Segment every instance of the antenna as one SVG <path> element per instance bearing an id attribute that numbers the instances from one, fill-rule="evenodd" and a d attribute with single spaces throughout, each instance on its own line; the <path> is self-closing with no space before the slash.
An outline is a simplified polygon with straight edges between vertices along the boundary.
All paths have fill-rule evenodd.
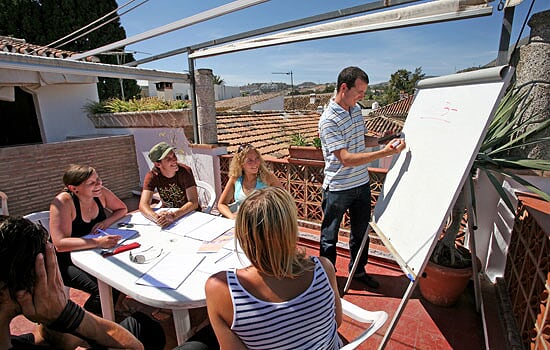
<path id="1" fill-rule="evenodd" d="M 274 72 L 271 74 L 279 74 L 290 75 L 291 83 L 291 102 L 292 110 L 296 109 L 295 108 L 294 103 L 294 91 L 293 78 L 293 74 L 292 70 L 288 72 Z"/>

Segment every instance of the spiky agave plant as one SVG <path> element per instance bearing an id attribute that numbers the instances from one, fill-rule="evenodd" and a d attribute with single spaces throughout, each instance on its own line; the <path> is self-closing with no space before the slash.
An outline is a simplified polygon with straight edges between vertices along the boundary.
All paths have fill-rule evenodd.
<path id="1" fill-rule="evenodd" d="M 470 183 L 472 206 L 475 215 L 475 196 L 473 183 L 475 175 L 480 171 L 484 172 L 506 205 L 512 212 L 516 210 L 506 193 L 499 178 L 506 177 L 513 179 L 533 192 L 539 195 L 545 200 L 550 202 L 550 196 L 523 178 L 514 173 L 514 169 L 550 171 L 550 160 L 540 159 L 531 159 L 514 156 L 513 151 L 527 146 L 540 144 L 550 140 L 548 136 L 537 136 L 550 125 L 550 118 L 546 115 L 535 114 L 526 119 L 525 114 L 532 100 L 530 93 L 534 86 L 533 83 L 528 90 L 520 90 L 512 87 L 500 102 L 494 118 L 490 124 L 486 135 L 471 169 Z M 456 239 L 459 231 L 466 207 L 463 188 L 454 206 L 443 237 L 439 240 L 431 257 L 432 261 L 443 266 L 454 267 L 466 267 L 471 266 L 471 258 L 469 252 L 456 244 Z"/>

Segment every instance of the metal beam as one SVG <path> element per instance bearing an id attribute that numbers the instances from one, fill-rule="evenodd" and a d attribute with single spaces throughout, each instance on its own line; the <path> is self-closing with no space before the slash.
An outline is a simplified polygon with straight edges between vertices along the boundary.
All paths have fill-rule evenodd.
<path id="1" fill-rule="evenodd" d="M 491 15 L 492 7 L 488 5 L 482 0 L 473 1 L 463 0 L 440 0 L 393 10 L 384 11 L 343 20 L 298 29 L 252 39 L 236 42 L 221 46 L 199 50 L 188 56 L 192 58 L 201 58 L 258 48 L 338 36 L 403 27 L 483 16 Z"/>
<path id="2" fill-rule="evenodd" d="M 95 55 L 141 41 L 192 25 L 229 13 L 233 12 L 268 1 L 270 0 L 239 0 L 223 5 L 177 21 L 171 23 L 125 39 L 79 54 L 71 56 L 71 58 L 76 60 Z"/>
<path id="3" fill-rule="evenodd" d="M 505 7 L 504 12 L 502 23 L 501 34 L 499 46 L 499 51 L 496 62 L 496 66 L 507 64 L 509 60 L 509 51 L 511 34 L 515 7 Z"/>
<path id="4" fill-rule="evenodd" d="M 106 77 L 128 79 L 140 79 L 152 81 L 166 81 L 184 83 L 189 83 L 189 74 L 148 69 L 106 64 L 75 61 L 64 59 L 0 52 L 0 68 L 30 71 L 45 72 L 79 75 L 83 76 Z"/>
<path id="5" fill-rule="evenodd" d="M 173 50 L 153 56 L 127 63 L 124 65 L 131 66 L 136 66 L 173 56 L 194 51 L 200 49 L 256 36 L 305 25 L 319 22 L 348 16 L 371 11 L 419 1 L 421 0 L 381 0 L 365 4 L 329 12 L 296 20 L 285 22 L 275 25 L 265 27 L 228 36 Z"/>

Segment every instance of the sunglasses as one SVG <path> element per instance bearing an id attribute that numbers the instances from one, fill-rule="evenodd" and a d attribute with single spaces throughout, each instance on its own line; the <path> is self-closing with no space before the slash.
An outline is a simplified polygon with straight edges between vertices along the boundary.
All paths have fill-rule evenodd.
<path id="1" fill-rule="evenodd" d="M 130 261 L 140 264 L 145 264 L 150 262 L 156 259 L 162 255 L 163 253 L 163 249 L 157 250 L 152 246 L 142 251 L 134 252 L 134 254 L 131 250 L 129 254 Z"/>
<path id="2" fill-rule="evenodd" d="M 250 144 L 246 143 L 245 144 L 241 144 L 238 148 L 238 151 L 236 152 L 240 153 L 247 149 L 252 148 L 254 147 Z"/>

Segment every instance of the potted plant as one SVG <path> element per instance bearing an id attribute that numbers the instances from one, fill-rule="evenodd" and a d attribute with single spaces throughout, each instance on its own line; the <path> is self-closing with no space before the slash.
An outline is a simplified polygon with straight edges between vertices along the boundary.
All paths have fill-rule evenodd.
<path id="1" fill-rule="evenodd" d="M 550 160 L 530 159 L 514 156 L 512 151 L 527 145 L 533 145 L 548 141 L 548 137 L 536 137 L 539 133 L 550 125 L 550 119 L 542 120 L 536 114 L 527 119 L 523 117 L 530 102 L 528 101 L 530 89 L 522 93 L 512 87 L 501 101 L 474 162 L 469 179 L 471 189 L 478 173 L 482 171 L 486 174 L 491 183 L 508 208 L 515 213 L 515 208 L 506 194 L 502 186 L 502 177 L 508 177 L 525 186 L 549 202 L 550 196 L 514 173 L 515 169 L 549 171 L 550 167 Z M 437 305 L 448 306 L 454 304 L 465 288 L 472 274 L 472 262 L 469 250 L 457 243 L 457 237 L 463 224 L 466 207 L 464 187 L 455 204 L 448 220 L 448 224 L 434 250 L 419 282 L 420 290 L 425 299 Z M 472 189 L 470 197 L 474 213 L 465 213 L 475 217 L 475 194 Z"/>
<path id="2" fill-rule="evenodd" d="M 125 100 L 115 98 L 100 102 L 90 101 L 83 106 L 83 110 L 87 112 L 89 118 L 93 123 L 96 128 L 146 128 L 159 127 L 182 128 L 187 139 L 192 140 L 194 136 L 192 115 L 189 102 L 181 100 L 166 101 L 155 97 Z"/>
<path id="3" fill-rule="evenodd" d="M 298 133 L 291 135 L 290 141 L 289 152 L 290 159 L 302 159 L 322 161 L 324 160 L 321 147 L 321 142 L 319 137 L 315 137 L 310 143 L 302 134 Z"/>

